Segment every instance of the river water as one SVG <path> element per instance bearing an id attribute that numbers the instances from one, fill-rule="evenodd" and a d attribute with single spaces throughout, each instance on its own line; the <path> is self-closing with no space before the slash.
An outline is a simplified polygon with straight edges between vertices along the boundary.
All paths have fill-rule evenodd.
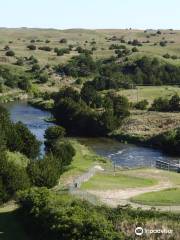
<path id="1" fill-rule="evenodd" d="M 147 166 L 151 166 L 155 165 L 156 160 L 161 160 L 167 162 L 171 162 L 179 160 L 173 157 L 170 157 L 162 153 L 160 150 L 138 146 L 130 144 L 124 144 L 112 139 L 104 138 L 77 138 L 79 141 L 92 149 L 98 154 L 107 158 L 119 165 L 123 167 L 132 167 Z M 25 102 L 13 102 L 5 105 L 10 112 L 11 118 L 14 122 L 20 121 L 27 125 L 30 130 L 37 138 L 39 140 L 43 143 L 44 139 L 44 132 L 48 127 L 53 125 L 53 123 L 47 122 L 44 120 L 51 117 L 51 113 L 37 109 L 29 105 Z M 41 153 L 44 154 L 44 146 L 42 143 L 41 149 Z"/>

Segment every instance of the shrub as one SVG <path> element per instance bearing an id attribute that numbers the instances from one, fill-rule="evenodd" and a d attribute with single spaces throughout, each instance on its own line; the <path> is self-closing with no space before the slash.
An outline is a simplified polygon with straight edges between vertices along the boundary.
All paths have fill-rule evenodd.
<path id="1" fill-rule="evenodd" d="M 146 110 L 148 106 L 148 104 L 149 104 L 147 100 L 146 99 L 141 101 L 140 101 L 135 104 L 134 107 L 137 109 L 142 110 Z"/>
<path id="2" fill-rule="evenodd" d="M 139 52 L 138 48 L 134 47 L 132 48 L 132 52 Z"/>
<path id="3" fill-rule="evenodd" d="M 90 204 L 84 201 L 80 200 L 74 200 L 69 196 L 60 197 L 54 193 L 49 191 L 45 188 L 32 188 L 32 189 L 19 193 L 19 202 L 21 206 L 21 209 L 24 214 L 24 219 L 28 219 L 31 221 L 26 221 L 28 226 L 38 237 L 38 239 L 55 240 L 61 239 L 68 240 L 72 239 L 75 240 L 103 240 L 122 240 L 122 234 L 117 232 L 111 221 L 103 210 L 98 209 Z"/>
<path id="4" fill-rule="evenodd" d="M 59 43 L 64 44 L 68 43 L 67 42 L 67 39 L 66 38 L 62 38 L 59 42 Z"/>
<path id="5" fill-rule="evenodd" d="M 33 65 L 31 69 L 32 72 L 38 72 L 40 69 L 40 65 L 36 63 L 34 64 Z"/>
<path id="6" fill-rule="evenodd" d="M 3 202 L 4 202 L 10 199 L 16 192 L 16 191 L 25 189 L 29 187 L 30 185 L 29 177 L 28 176 L 26 172 L 26 169 L 13 163 L 8 161 L 5 154 L 1 152 L 0 155 L 0 201 Z"/>
<path id="7" fill-rule="evenodd" d="M 40 83 L 47 83 L 49 79 L 49 77 L 47 73 L 43 73 L 45 74 L 41 74 L 38 79 Z"/>
<path id="8" fill-rule="evenodd" d="M 17 58 L 16 64 L 19 66 L 23 66 L 24 62 L 24 60 L 21 56 L 20 58 Z"/>
<path id="9" fill-rule="evenodd" d="M 59 177 L 61 172 L 59 171 L 61 170 L 56 160 L 51 153 L 50 155 L 47 155 L 42 159 L 34 161 L 31 160 L 27 167 L 27 172 L 30 178 L 31 182 L 34 186 L 42 187 L 44 186 L 48 188 L 52 188 L 53 187 L 58 183 Z"/>
<path id="10" fill-rule="evenodd" d="M 47 46 L 43 46 L 38 48 L 40 50 L 47 51 L 51 51 L 53 49 L 51 47 Z"/>
<path id="11" fill-rule="evenodd" d="M 10 56 L 11 57 L 15 56 L 15 52 L 11 50 L 10 50 L 6 52 L 6 56 Z"/>
<path id="12" fill-rule="evenodd" d="M 29 45 L 26 47 L 30 50 L 36 50 L 36 46 L 34 45 Z"/>
<path id="13" fill-rule="evenodd" d="M 49 127 L 45 132 L 45 135 L 44 136 L 46 140 L 45 143 L 46 151 L 50 151 L 55 144 L 58 139 L 60 139 L 64 138 L 64 137 L 66 133 L 65 129 L 63 127 L 57 126 L 51 126 L 53 127 Z"/>
<path id="14" fill-rule="evenodd" d="M 165 58 L 168 59 L 171 57 L 168 53 L 162 56 Z"/>
<path id="15" fill-rule="evenodd" d="M 162 41 L 158 44 L 162 47 L 168 46 L 167 45 L 167 41 Z"/>

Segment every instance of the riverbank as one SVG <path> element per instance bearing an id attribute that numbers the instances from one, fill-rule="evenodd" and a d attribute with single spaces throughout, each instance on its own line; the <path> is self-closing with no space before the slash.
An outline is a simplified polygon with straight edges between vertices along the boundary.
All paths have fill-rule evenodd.
<path id="1" fill-rule="evenodd" d="M 55 102 L 51 99 L 49 100 L 45 100 L 42 98 L 33 98 L 28 100 L 28 104 L 29 104 L 34 107 L 42 110 L 48 111 L 52 110 L 54 103 Z"/>
<path id="2" fill-rule="evenodd" d="M 27 93 L 24 91 L 17 89 L 12 89 L 14 90 L 10 90 L 4 93 L 0 93 L 0 103 L 6 103 L 16 101 L 27 101 L 28 97 L 29 97 Z"/>

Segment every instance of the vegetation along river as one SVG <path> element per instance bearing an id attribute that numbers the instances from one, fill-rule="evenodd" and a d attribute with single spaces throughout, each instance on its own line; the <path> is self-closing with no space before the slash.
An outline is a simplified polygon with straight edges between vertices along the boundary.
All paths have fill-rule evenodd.
<path id="1" fill-rule="evenodd" d="M 147 148 L 130 144 L 124 144 L 112 139 L 104 138 L 78 138 L 79 141 L 94 150 L 98 154 L 108 158 L 117 164 L 123 167 L 130 167 L 147 166 L 154 165 L 156 160 L 160 160 L 168 162 L 171 161 L 176 161 L 179 159 L 172 157 L 170 157 L 164 154 L 159 150 L 155 149 Z M 27 125 L 31 132 L 36 135 L 37 139 L 43 142 L 44 138 L 44 132 L 48 127 L 54 124 L 44 120 L 52 116 L 49 112 L 40 110 L 29 105 L 25 102 L 13 102 L 5 105 L 10 112 L 11 118 L 14 122 L 20 121 Z M 42 143 L 41 150 L 42 155 L 44 151 L 44 146 Z"/>

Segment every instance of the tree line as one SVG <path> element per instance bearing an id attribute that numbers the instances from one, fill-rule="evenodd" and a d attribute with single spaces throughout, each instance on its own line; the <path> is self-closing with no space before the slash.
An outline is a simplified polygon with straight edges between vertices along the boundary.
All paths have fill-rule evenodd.
<path id="1" fill-rule="evenodd" d="M 44 186 L 50 188 L 54 186 L 58 183 L 60 176 L 67 168 L 70 164 L 76 152 L 70 142 L 65 139 L 65 131 L 62 127 L 54 126 L 46 130 L 45 137 L 46 138 L 45 145 L 45 156 L 41 157 L 39 156 L 40 148 L 40 143 L 22 122 L 14 123 L 11 121 L 7 110 L 0 106 L 0 201 L 1 203 L 13 198 L 18 190 L 27 189 L 33 186 L 43 187 Z M 16 156 L 13 160 L 11 154 L 11 152 Z M 24 163 L 24 158 L 28 159 L 25 164 Z M 17 159 L 18 157 L 18 162 L 14 161 Z"/>

